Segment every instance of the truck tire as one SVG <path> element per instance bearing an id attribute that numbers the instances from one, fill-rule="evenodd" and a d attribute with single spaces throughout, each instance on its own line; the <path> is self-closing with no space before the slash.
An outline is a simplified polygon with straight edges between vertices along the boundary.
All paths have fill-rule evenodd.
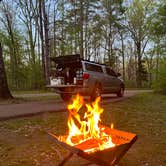
<path id="1" fill-rule="evenodd" d="M 63 101 L 68 102 L 69 102 L 72 96 L 73 95 L 67 94 L 61 94 L 61 97 Z"/>
<path id="2" fill-rule="evenodd" d="M 124 95 L 124 88 L 125 87 L 121 86 L 119 91 L 117 93 L 118 98 L 119 97 L 123 97 Z"/>
<path id="3" fill-rule="evenodd" d="M 91 96 L 92 97 L 90 97 L 92 102 L 96 100 L 95 99 L 98 97 L 101 97 L 101 87 L 98 85 L 96 85 Z"/>

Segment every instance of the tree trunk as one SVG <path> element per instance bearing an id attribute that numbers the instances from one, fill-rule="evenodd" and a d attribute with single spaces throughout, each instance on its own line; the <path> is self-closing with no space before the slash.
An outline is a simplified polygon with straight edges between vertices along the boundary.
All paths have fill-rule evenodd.
<path id="1" fill-rule="evenodd" d="M 81 9 L 80 14 L 80 39 L 81 37 L 80 42 L 80 54 L 81 58 L 84 58 L 84 54 L 83 43 L 84 42 L 83 35 L 83 23 L 84 19 L 83 10 L 83 0 L 80 0 L 80 11 Z"/>
<path id="2" fill-rule="evenodd" d="M 157 42 L 157 50 L 156 55 L 157 53 L 156 62 L 156 77 L 155 75 L 156 82 L 158 80 L 159 66 L 159 57 L 160 57 L 159 53 L 160 55 L 159 50 L 159 44 Z"/>
<path id="3" fill-rule="evenodd" d="M 111 27 L 110 25 L 109 33 L 108 38 L 109 36 L 108 41 L 108 55 L 109 65 L 112 66 L 111 59 Z"/>
<path id="4" fill-rule="evenodd" d="M 142 68 L 141 53 L 141 42 L 138 42 L 136 46 L 137 46 L 137 50 L 138 62 L 137 78 L 137 87 L 140 88 L 142 87 L 142 80 L 141 76 Z"/>
<path id="5" fill-rule="evenodd" d="M 121 49 L 122 56 L 123 70 L 123 79 L 125 82 L 125 62 L 124 49 L 124 43 L 123 32 L 120 32 L 121 40 L 121 47 L 122 51 Z"/>
<path id="6" fill-rule="evenodd" d="M 4 64 L 3 58 L 2 53 L 3 55 L 2 51 L 2 47 L 0 42 L 0 99 L 11 99 L 13 98 L 9 90 L 7 82 L 6 74 Z"/>
<path id="7" fill-rule="evenodd" d="M 43 9 L 44 25 L 44 29 L 45 43 L 44 51 L 45 65 L 45 70 L 46 84 L 49 84 L 49 25 L 48 14 L 46 13 L 45 6 L 45 1 L 43 0 L 42 3 L 43 1 L 42 8 L 43 6 L 42 10 Z"/>
<path id="8" fill-rule="evenodd" d="M 13 87 L 18 88 L 18 75 L 17 71 L 18 67 L 17 60 L 17 55 L 16 46 L 15 42 L 16 43 L 13 30 L 12 25 L 12 23 L 10 19 L 11 19 L 9 13 L 7 13 L 7 10 L 5 14 L 6 18 L 6 23 L 7 21 L 6 27 L 8 34 L 11 40 L 10 45 L 10 56 L 11 66 L 12 82 Z"/>
<path id="9" fill-rule="evenodd" d="M 76 26 L 77 28 L 77 16 L 76 5 L 76 1 L 74 1 L 74 20 L 75 24 L 74 27 L 75 25 L 74 32 L 74 44 L 75 42 L 74 47 L 74 53 L 76 54 L 77 53 L 78 43 L 78 34 Z"/>
<path id="10" fill-rule="evenodd" d="M 53 56 L 57 56 L 56 47 L 57 44 L 56 39 L 56 16 L 55 12 L 56 14 L 55 9 L 56 5 L 54 5 L 54 16 L 53 14 L 54 18 L 53 25 L 54 23 L 53 30 L 54 33 L 53 34 Z"/>
<path id="11" fill-rule="evenodd" d="M 86 4 L 85 8 L 86 6 L 85 17 L 85 21 L 84 19 L 85 23 L 85 43 L 84 50 L 85 48 L 84 55 L 85 59 L 87 59 L 88 55 L 87 56 L 88 52 L 88 21 L 89 17 L 88 19 L 89 13 L 89 0 L 87 0 Z"/>
<path id="12" fill-rule="evenodd" d="M 45 61 L 44 46 L 44 41 L 43 28 L 43 24 L 42 19 L 43 21 L 42 7 L 42 1 L 44 0 L 39 0 L 39 26 L 40 32 L 41 46 L 41 51 L 42 63 L 43 73 L 43 77 L 45 81 L 46 84 L 46 73 L 45 75 L 46 72 L 45 65 Z"/>

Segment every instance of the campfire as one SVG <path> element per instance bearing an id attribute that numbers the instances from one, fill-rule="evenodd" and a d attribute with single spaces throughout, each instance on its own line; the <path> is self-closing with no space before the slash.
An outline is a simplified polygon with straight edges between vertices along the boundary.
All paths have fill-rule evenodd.
<path id="1" fill-rule="evenodd" d="M 78 95 L 77 95 L 75 99 L 73 99 L 72 103 L 68 105 L 68 109 L 69 113 L 68 118 L 68 126 L 69 132 L 67 136 L 61 136 L 60 135 L 59 140 L 65 142 L 71 146 L 75 146 L 80 145 L 82 150 L 89 153 L 96 151 L 105 149 L 116 146 L 112 141 L 111 135 L 107 134 L 104 127 L 98 124 L 101 122 L 101 114 L 103 113 L 103 109 L 99 106 L 100 101 L 100 97 L 99 97 L 91 104 L 85 104 L 85 103 L 82 96 Z M 84 105 L 86 110 L 82 118 L 79 113 L 80 110 Z M 84 147 L 79 144 L 83 143 L 87 145 Z M 111 126 L 113 127 L 113 123 Z M 89 145 L 88 147 L 86 146 Z"/>
<path id="2" fill-rule="evenodd" d="M 54 141 L 70 151 L 70 154 L 62 162 L 59 166 L 64 164 L 74 153 L 94 163 L 102 165 L 115 165 L 136 140 L 137 138 L 135 134 L 117 130 L 115 130 L 113 124 L 109 127 L 105 126 L 101 124 L 101 116 L 104 110 L 100 105 L 100 97 L 96 98 L 96 100 L 90 104 L 85 103 L 83 97 L 77 94 L 75 98 L 72 101 L 67 107 L 68 111 L 68 119 L 67 123 L 68 127 L 68 134 L 63 136 L 57 136 L 52 133 L 48 133 Z"/>

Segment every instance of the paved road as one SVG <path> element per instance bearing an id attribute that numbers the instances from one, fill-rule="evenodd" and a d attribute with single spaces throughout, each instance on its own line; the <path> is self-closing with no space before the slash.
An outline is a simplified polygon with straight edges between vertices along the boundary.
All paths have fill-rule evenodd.
<path id="1" fill-rule="evenodd" d="M 17 104 L 4 104 L 0 105 L 0 120 L 6 120 L 12 118 L 27 116 L 29 116 L 45 112 L 53 112 L 66 111 L 66 104 L 61 100 L 54 101 L 52 100 L 46 101 L 34 101 Z M 119 98 L 115 96 L 117 95 L 103 95 L 102 104 L 104 105 L 108 104 L 112 102 L 117 102 L 133 96 L 139 93 L 146 92 L 151 92 L 148 90 L 127 90 L 129 91 L 125 91 L 125 97 Z M 57 95 L 52 93 L 48 93 L 46 94 L 25 94 L 17 95 L 17 97 L 36 97 L 40 96 Z"/>

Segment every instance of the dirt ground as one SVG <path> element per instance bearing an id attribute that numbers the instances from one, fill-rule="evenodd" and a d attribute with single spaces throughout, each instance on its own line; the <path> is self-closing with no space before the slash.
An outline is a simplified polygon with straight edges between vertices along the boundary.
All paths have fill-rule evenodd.
<path id="1" fill-rule="evenodd" d="M 165 156 L 166 152 L 166 144 L 165 140 L 166 132 L 165 125 L 166 127 L 166 114 L 165 110 L 166 106 L 166 96 L 149 93 L 142 93 L 127 99 L 120 102 L 111 103 L 104 105 L 104 112 L 102 116 L 102 122 L 106 125 L 110 126 L 110 123 L 114 123 L 115 128 L 117 129 L 134 133 L 138 135 L 138 139 L 130 149 L 120 161 L 118 166 L 165 166 L 166 160 Z M 64 148 L 52 142 L 48 137 L 47 131 L 54 131 L 58 135 L 64 135 L 67 131 L 67 112 L 59 112 L 57 113 L 47 113 L 31 117 L 21 118 L 4 121 L 0 121 L 0 166 L 57 166 L 59 162 L 67 152 Z M 65 166 L 79 166 L 87 161 L 75 156 Z"/>

